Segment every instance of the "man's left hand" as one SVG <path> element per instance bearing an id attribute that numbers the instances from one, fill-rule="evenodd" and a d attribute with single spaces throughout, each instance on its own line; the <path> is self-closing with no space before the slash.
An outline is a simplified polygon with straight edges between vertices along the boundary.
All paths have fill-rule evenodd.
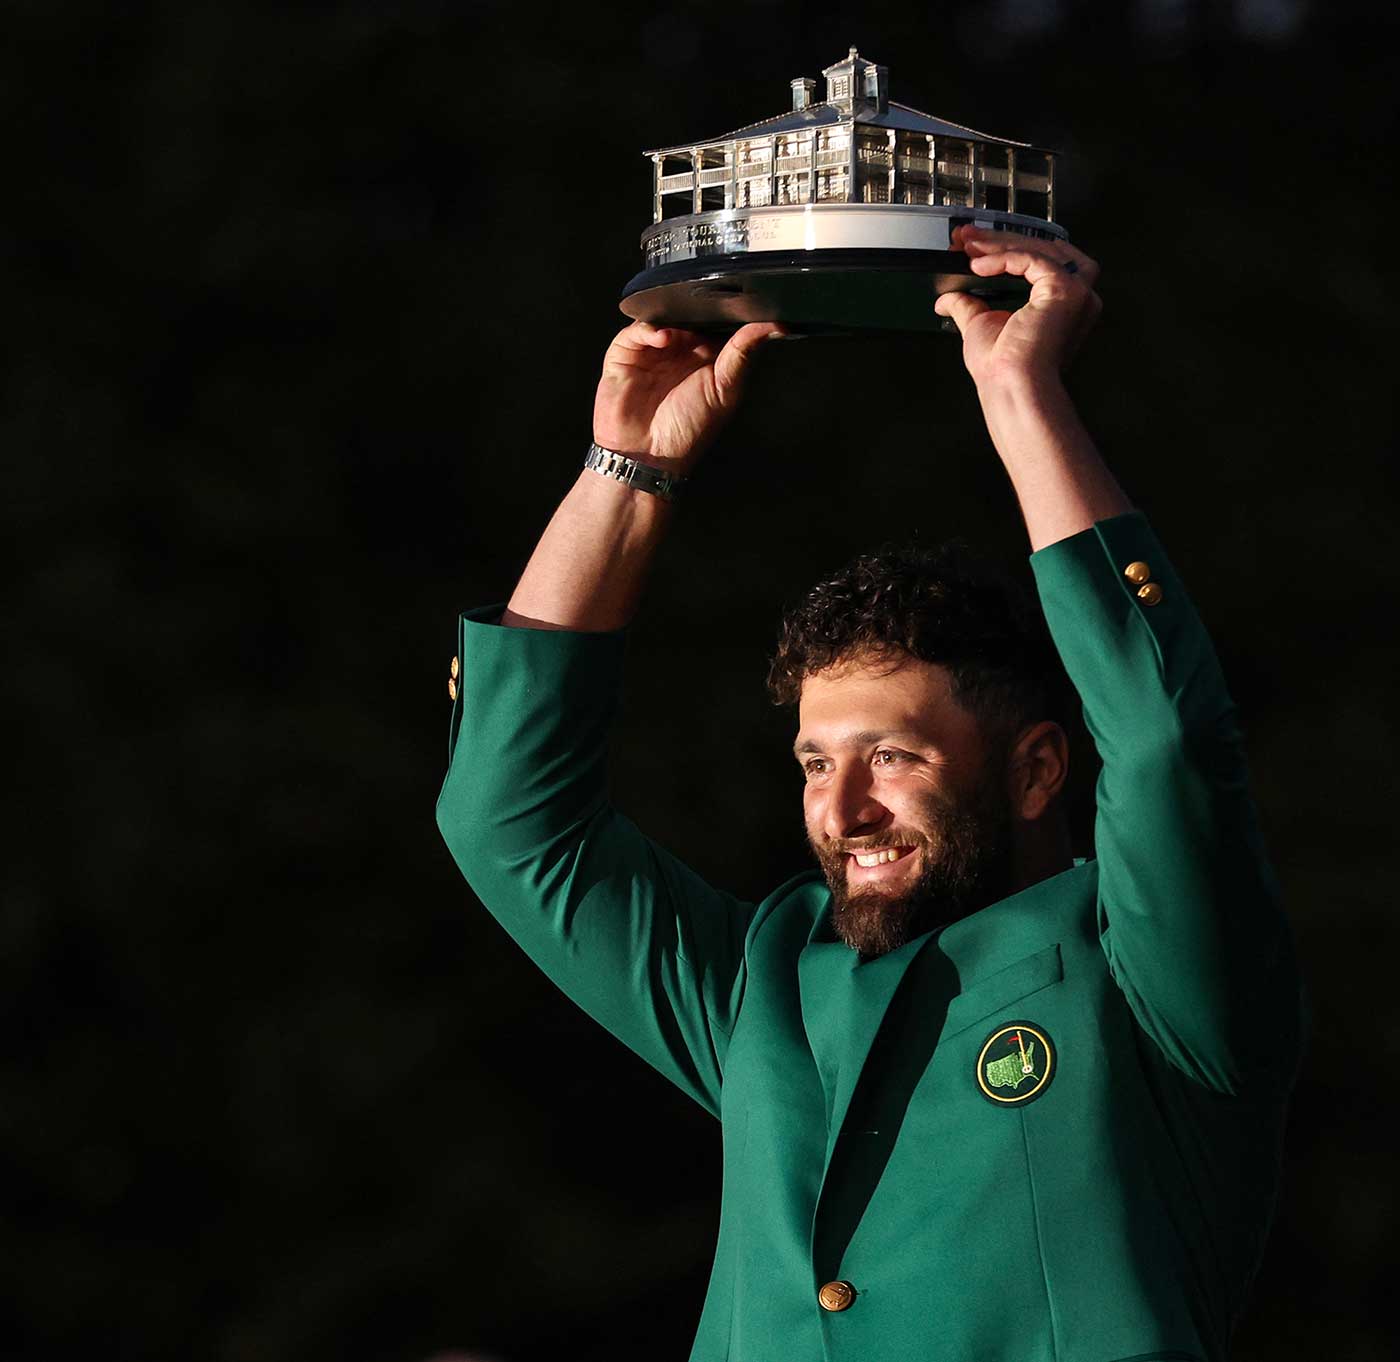
<path id="1" fill-rule="evenodd" d="M 985 277 L 1004 274 L 1021 276 L 1032 286 L 1029 299 L 1012 313 L 965 292 L 943 293 L 935 301 L 936 314 L 953 319 L 964 339 L 964 361 L 980 391 L 1013 381 L 1057 381 L 1099 316 L 1103 304 L 1094 289 L 1100 271 L 1097 263 L 1067 242 L 963 225 L 953 230 L 952 247 L 968 254 L 974 274 Z"/>

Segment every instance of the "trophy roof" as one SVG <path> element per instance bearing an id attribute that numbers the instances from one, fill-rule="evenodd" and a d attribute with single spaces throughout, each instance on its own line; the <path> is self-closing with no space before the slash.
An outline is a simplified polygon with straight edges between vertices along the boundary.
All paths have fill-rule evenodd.
<path id="1" fill-rule="evenodd" d="M 767 136 L 810 128 L 852 123 L 948 137 L 966 138 L 996 145 L 1039 151 L 1047 150 L 1030 143 L 999 137 L 940 119 L 894 101 L 889 101 L 885 112 L 868 105 L 860 106 L 853 112 L 829 102 L 816 104 L 744 126 L 718 137 L 687 142 L 652 149 L 643 154 L 649 156 L 689 150 L 699 146 L 710 146 L 758 136 Z"/>

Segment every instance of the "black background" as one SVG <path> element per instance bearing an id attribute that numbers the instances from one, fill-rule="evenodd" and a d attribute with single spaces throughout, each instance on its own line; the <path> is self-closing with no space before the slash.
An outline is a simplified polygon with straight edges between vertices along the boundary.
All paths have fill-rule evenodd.
<path id="1" fill-rule="evenodd" d="M 587 445 L 593 383 L 649 213 L 649 147 L 714 135 L 788 107 L 790 77 L 817 74 L 852 45 L 890 67 L 894 98 L 941 116 L 1063 151 L 1061 219 L 1103 266 L 1104 319 L 1072 379 L 1086 421 L 1171 551 L 1214 635 L 1248 727 L 1257 792 L 1308 970 L 1315 1026 L 1290 1132 L 1284 1201 L 1236 1357 L 1390 1358 L 1400 1026 L 1393 985 L 1394 715 L 1394 25 L 1389 12 L 1295 0 L 1145 0 L 1121 5 L 1025 0 L 963 6 L 610 8 L 545 4 L 10 5 L 0 59 L 7 193 L 0 231 L 8 298 L 3 517 L 12 758 L 1 941 L 4 1357 L 414 1360 L 457 1347 L 517 1361 L 685 1357 L 714 1247 L 718 1128 L 551 990 L 468 894 L 435 831 L 456 610 L 504 597 Z M 704 466 L 637 625 L 615 791 L 656 836 L 721 884 L 755 897 L 804 864 L 789 718 L 767 707 L 760 684 L 779 606 L 855 550 L 904 533 L 966 536 L 1014 565 L 1026 547 L 953 340 L 933 336 L 777 345 L 762 357 L 744 410 Z"/>

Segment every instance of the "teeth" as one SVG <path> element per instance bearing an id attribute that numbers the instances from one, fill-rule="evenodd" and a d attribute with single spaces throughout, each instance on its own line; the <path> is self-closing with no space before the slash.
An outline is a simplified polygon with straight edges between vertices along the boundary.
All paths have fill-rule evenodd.
<path id="1" fill-rule="evenodd" d="M 904 849 L 894 848 L 889 848 L 866 854 L 856 854 L 855 858 L 858 864 L 863 867 L 872 867 L 884 863 L 892 862 L 900 858 L 904 853 Z"/>

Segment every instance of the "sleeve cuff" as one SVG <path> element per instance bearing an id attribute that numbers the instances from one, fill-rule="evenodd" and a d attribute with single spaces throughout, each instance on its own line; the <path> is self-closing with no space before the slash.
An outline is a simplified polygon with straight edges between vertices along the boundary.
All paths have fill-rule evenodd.
<path id="1" fill-rule="evenodd" d="M 448 756 L 450 764 L 467 704 L 487 693 L 522 681 L 528 693 L 552 692 L 561 711 L 581 718 L 601 713 L 610 715 L 616 705 L 621 683 L 627 635 L 625 629 L 603 633 L 501 626 L 504 602 L 464 611 L 458 618 L 456 649 L 452 662 L 451 713 Z"/>
<path id="2" fill-rule="evenodd" d="M 1107 612 L 1121 621 L 1125 613 L 1143 619 L 1155 632 L 1187 604 L 1186 593 L 1163 549 L 1142 512 L 1134 511 L 1095 523 L 1083 531 L 1032 553 L 1030 562 L 1049 626 L 1058 639 L 1058 627 L 1082 619 L 1089 601 L 1094 600 L 1098 612 Z"/>
<path id="3" fill-rule="evenodd" d="M 1047 625 L 1066 669 L 1084 705 L 1086 718 L 1106 761 L 1105 743 L 1147 740 L 1152 734 L 1173 731 L 1182 724 L 1215 719 L 1229 701 L 1212 647 L 1186 590 L 1145 517 L 1137 511 L 1103 520 L 1084 531 L 1033 553 L 1030 559 Z"/>

